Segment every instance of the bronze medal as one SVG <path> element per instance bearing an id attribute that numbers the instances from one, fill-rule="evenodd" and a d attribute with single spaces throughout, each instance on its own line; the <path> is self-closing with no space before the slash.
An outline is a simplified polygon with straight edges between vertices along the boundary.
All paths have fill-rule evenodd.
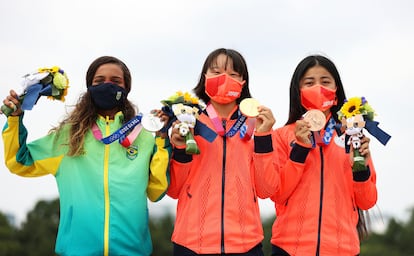
<path id="1" fill-rule="evenodd" d="M 311 125 L 310 130 L 313 131 L 318 131 L 322 130 L 325 125 L 326 121 L 326 119 L 325 115 L 322 111 L 315 109 L 313 109 L 308 111 L 304 114 L 303 119 L 308 122 Z"/>

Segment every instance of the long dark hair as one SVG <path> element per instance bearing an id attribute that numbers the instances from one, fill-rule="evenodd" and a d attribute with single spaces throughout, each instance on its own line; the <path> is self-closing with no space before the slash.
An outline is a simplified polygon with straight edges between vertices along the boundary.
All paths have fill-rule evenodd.
<path id="1" fill-rule="evenodd" d="M 336 122 L 339 122 L 337 113 L 341 107 L 346 98 L 343 85 L 338 71 L 334 63 L 326 57 L 321 55 L 310 55 L 302 60 L 297 66 L 293 74 L 290 85 L 290 103 L 288 120 L 286 124 L 294 123 L 302 117 L 306 110 L 301 104 L 300 89 L 300 81 L 308 70 L 313 67 L 318 66 L 324 67 L 332 76 L 334 78 L 337 89 L 336 88 L 337 105 L 332 106 L 330 110 Z M 358 216 L 357 231 L 361 240 L 368 236 L 367 220 L 369 220 L 368 212 L 358 209 Z"/>
<path id="2" fill-rule="evenodd" d="M 227 61 L 231 60 L 233 64 L 233 69 L 240 74 L 245 83 L 242 89 L 240 97 L 236 101 L 238 105 L 244 98 L 252 97 L 249 90 L 249 76 L 246 62 L 242 55 L 238 52 L 232 49 L 219 48 L 210 53 L 207 57 L 205 61 L 199 78 L 199 82 L 193 90 L 193 91 L 197 97 L 206 103 L 210 102 L 210 98 L 205 92 L 205 75 L 208 69 L 213 67 L 217 61 L 217 57 L 221 54 L 227 55 Z"/>
<path id="3" fill-rule="evenodd" d="M 69 149 L 67 154 L 70 156 L 78 156 L 84 154 L 84 139 L 85 135 L 95 122 L 98 116 L 96 107 L 93 103 L 90 93 L 87 91 L 82 95 L 80 96 L 74 110 L 60 123 L 58 127 L 51 130 L 59 131 L 63 126 L 67 124 L 71 125 L 69 137 Z M 99 67 L 105 64 L 112 63 L 118 65 L 122 69 L 124 78 L 125 88 L 128 94 L 131 89 L 131 74 L 126 64 L 117 58 L 110 56 L 103 56 L 94 60 L 90 65 L 86 73 L 86 86 L 91 85 L 96 72 Z M 127 99 L 120 110 L 124 116 L 124 123 L 132 119 L 138 111 L 135 105 L 134 105 Z"/>
<path id="4" fill-rule="evenodd" d="M 289 115 L 288 120 L 285 124 L 290 124 L 295 122 L 300 119 L 307 110 L 301 105 L 300 88 L 300 82 L 303 77 L 308 70 L 313 67 L 318 66 L 324 67 L 334 78 L 337 89 L 336 88 L 337 105 L 332 106 L 330 110 L 335 120 L 339 122 L 337 114 L 340 108 L 346 97 L 341 79 L 338 71 L 335 65 L 331 60 L 326 57 L 319 55 L 310 55 L 302 60 L 297 66 L 293 74 L 290 85 L 290 100 Z"/>

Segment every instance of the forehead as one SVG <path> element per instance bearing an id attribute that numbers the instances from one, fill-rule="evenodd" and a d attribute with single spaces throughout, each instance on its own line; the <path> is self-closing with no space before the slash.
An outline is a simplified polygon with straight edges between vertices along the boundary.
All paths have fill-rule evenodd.
<path id="1" fill-rule="evenodd" d="M 233 61 L 231 57 L 224 54 L 220 54 L 215 58 L 214 58 L 210 64 L 210 68 L 218 68 L 233 69 Z"/>
<path id="2" fill-rule="evenodd" d="M 333 77 L 326 68 L 325 68 L 321 66 L 316 66 L 309 68 L 305 73 L 302 78 L 306 79 L 307 78 L 322 78 L 326 77 L 329 78 L 333 78 Z"/>
<path id="3" fill-rule="evenodd" d="M 116 76 L 123 77 L 123 72 L 122 68 L 118 65 L 113 63 L 109 63 L 99 66 L 95 73 L 95 76 Z"/>

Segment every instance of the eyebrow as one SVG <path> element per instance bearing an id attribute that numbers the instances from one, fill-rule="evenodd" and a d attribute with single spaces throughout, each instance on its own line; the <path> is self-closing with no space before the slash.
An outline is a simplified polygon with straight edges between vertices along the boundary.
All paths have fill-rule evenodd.
<path id="1" fill-rule="evenodd" d="M 324 79 L 333 79 L 333 77 L 329 76 L 322 76 L 319 78 Z M 302 79 L 304 80 L 309 79 L 317 79 L 314 77 L 303 77 Z"/>
<path id="2" fill-rule="evenodd" d="M 112 79 L 116 78 L 119 79 L 123 79 L 123 77 L 121 76 L 111 76 L 108 78 Z M 94 79 L 99 78 L 105 78 L 105 76 L 103 75 L 98 75 L 94 77 Z"/>
<path id="3" fill-rule="evenodd" d="M 302 80 L 311 79 L 316 79 L 313 77 L 303 77 Z"/>

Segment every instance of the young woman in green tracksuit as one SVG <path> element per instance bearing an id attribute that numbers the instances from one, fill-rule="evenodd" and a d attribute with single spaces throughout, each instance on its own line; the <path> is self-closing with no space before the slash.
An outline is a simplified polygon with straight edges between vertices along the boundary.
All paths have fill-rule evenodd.
<path id="1" fill-rule="evenodd" d="M 102 139 L 121 131 L 129 121 L 139 120 L 136 107 L 126 98 L 131 88 L 131 75 L 126 65 L 119 59 L 109 56 L 104 56 L 95 60 L 90 66 L 86 75 L 87 91 L 80 98 L 73 111 L 54 129 L 47 135 L 30 143 L 26 143 L 27 131 L 23 123 L 23 112 L 20 107 L 17 94 L 12 90 L 3 103 L 16 109 L 8 118 L 3 131 L 4 148 L 6 165 L 11 172 L 21 176 L 32 177 L 50 174 L 55 176 L 60 196 L 60 221 L 55 250 L 58 255 L 150 255 L 152 250 L 151 238 L 149 233 L 147 200 L 156 201 L 163 197 L 169 182 L 168 172 L 170 153 L 170 144 L 167 136 L 156 136 L 137 125 L 124 140 L 104 143 Z"/>

